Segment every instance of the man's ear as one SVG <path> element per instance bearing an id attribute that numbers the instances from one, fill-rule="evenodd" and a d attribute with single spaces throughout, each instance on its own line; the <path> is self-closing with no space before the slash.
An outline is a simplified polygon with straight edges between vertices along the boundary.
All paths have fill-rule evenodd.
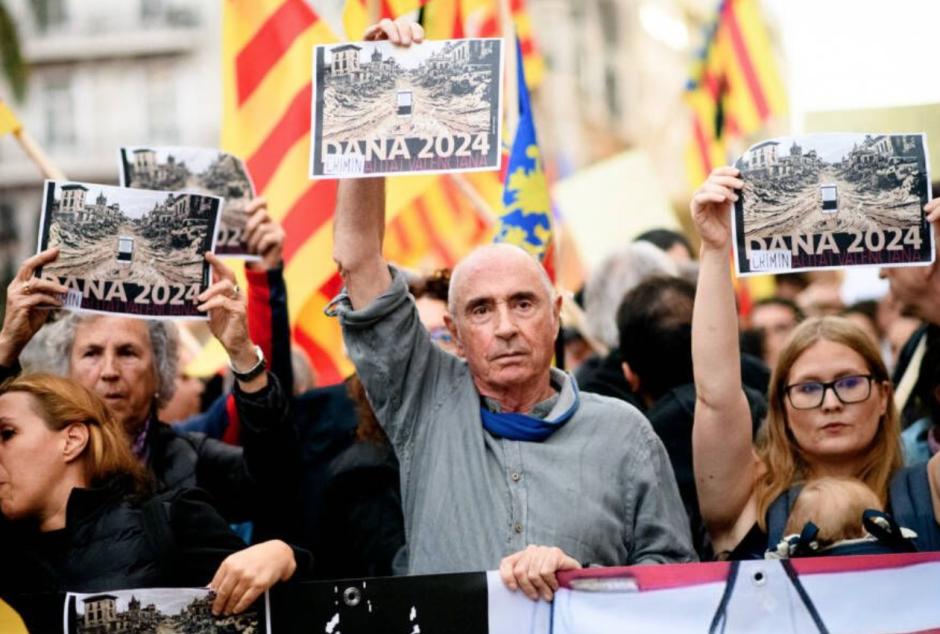
<path id="1" fill-rule="evenodd" d="M 459 357 L 465 357 L 461 341 L 458 335 L 456 323 L 449 313 L 445 313 L 443 317 L 444 323 L 452 337 Z"/>
<path id="2" fill-rule="evenodd" d="M 622 363 L 622 370 L 625 378 L 632 391 L 637 394 L 639 394 L 640 386 L 640 379 L 625 360 Z"/>
<path id="3" fill-rule="evenodd" d="M 89 430 L 86 423 L 70 423 L 64 430 L 65 440 L 63 451 L 63 456 L 66 462 L 71 462 L 81 456 L 85 449 L 89 441 Z"/>

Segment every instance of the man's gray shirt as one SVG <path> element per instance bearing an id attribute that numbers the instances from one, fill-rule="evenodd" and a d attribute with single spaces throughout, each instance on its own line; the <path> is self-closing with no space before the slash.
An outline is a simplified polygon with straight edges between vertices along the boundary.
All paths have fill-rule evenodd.
<path id="1" fill-rule="evenodd" d="M 409 552 L 409 574 L 422 574 L 496 569 L 503 557 L 533 544 L 558 547 L 582 563 L 605 565 L 694 561 L 688 525 L 667 454 L 643 414 L 623 401 L 581 392 L 580 405 L 572 418 L 543 442 L 525 442 L 494 437 L 483 428 L 480 411 L 481 401 L 466 363 L 434 345 L 422 325 L 402 275 L 392 267 L 393 283 L 368 306 L 355 311 L 344 292 L 332 304 L 340 317 L 345 343 L 378 419 L 388 435 L 400 460 L 404 519 Z M 577 393 L 573 377 L 553 369 L 552 382 L 561 389 L 549 416 L 556 416 L 570 407 Z"/>

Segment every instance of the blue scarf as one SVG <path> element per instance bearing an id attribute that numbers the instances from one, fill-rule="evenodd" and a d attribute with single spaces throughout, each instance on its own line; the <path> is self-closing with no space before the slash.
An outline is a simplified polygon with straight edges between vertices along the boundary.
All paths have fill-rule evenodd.
<path id="1" fill-rule="evenodd" d="M 480 407 L 483 426 L 489 433 L 496 437 L 520 441 L 540 442 L 545 440 L 572 418 L 579 405 L 579 394 L 576 386 L 572 382 L 574 400 L 570 407 L 564 412 L 553 419 L 543 419 L 520 413 L 511 412 L 505 413 L 493 412 L 482 406 Z"/>

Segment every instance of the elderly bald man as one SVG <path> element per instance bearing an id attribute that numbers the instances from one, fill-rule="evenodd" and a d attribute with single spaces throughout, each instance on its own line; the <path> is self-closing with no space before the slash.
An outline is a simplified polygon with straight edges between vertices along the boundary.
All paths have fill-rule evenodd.
<path id="1" fill-rule="evenodd" d="M 376 413 L 399 457 L 410 574 L 439 573 L 500 568 L 501 576 L 511 589 L 521 588 L 529 597 L 551 599 L 557 586 L 556 571 L 580 567 L 581 562 L 605 565 L 690 561 L 694 559 L 687 522 L 665 449 L 639 411 L 620 401 L 579 391 L 572 377 L 550 366 L 561 304 L 539 264 L 519 248 L 497 244 L 477 250 L 455 268 L 446 323 L 455 340 L 460 358 L 438 349 L 422 326 L 402 274 L 381 257 L 384 222 L 384 179 L 345 180 L 340 184 L 334 226 L 334 256 L 347 286 L 329 308 L 340 319 L 346 345 Z"/>

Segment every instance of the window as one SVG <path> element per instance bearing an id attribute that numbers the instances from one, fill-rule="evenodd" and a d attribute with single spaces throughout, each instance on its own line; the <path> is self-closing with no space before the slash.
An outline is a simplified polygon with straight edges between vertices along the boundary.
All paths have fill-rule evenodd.
<path id="1" fill-rule="evenodd" d="M 67 22 L 67 14 L 65 8 L 65 0 L 33 0 L 30 4 L 32 5 L 39 33 L 45 33 L 62 27 Z"/>
<path id="2" fill-rule="evenodd" d="M 140 0 L 140 14 L 142 22 L 146 25 L 158 24 L 163 21 L 166 15 L 167 9 L 165 5 L 165 0 Z"/>
<path id="3" fill-rule="evenodd" d="M 62 74 L 53 76 L 47 79 L 43 87 L 43 98 L 44 118 L 47 146 L 61 148 L 74 146 L 76 140 L 75 129 L 74 100 L 71 76 Z"/>
<path id="4" fill-rule="evenodd" d="M 147 98 L 146 109 L 148 136 L 155 143 L 172 143 L 177 141 L 179 134 L 177 122 L 176 89 L 172 74 L 168 68 L 155 68 L 149 74 L 147 82 Z"/>

